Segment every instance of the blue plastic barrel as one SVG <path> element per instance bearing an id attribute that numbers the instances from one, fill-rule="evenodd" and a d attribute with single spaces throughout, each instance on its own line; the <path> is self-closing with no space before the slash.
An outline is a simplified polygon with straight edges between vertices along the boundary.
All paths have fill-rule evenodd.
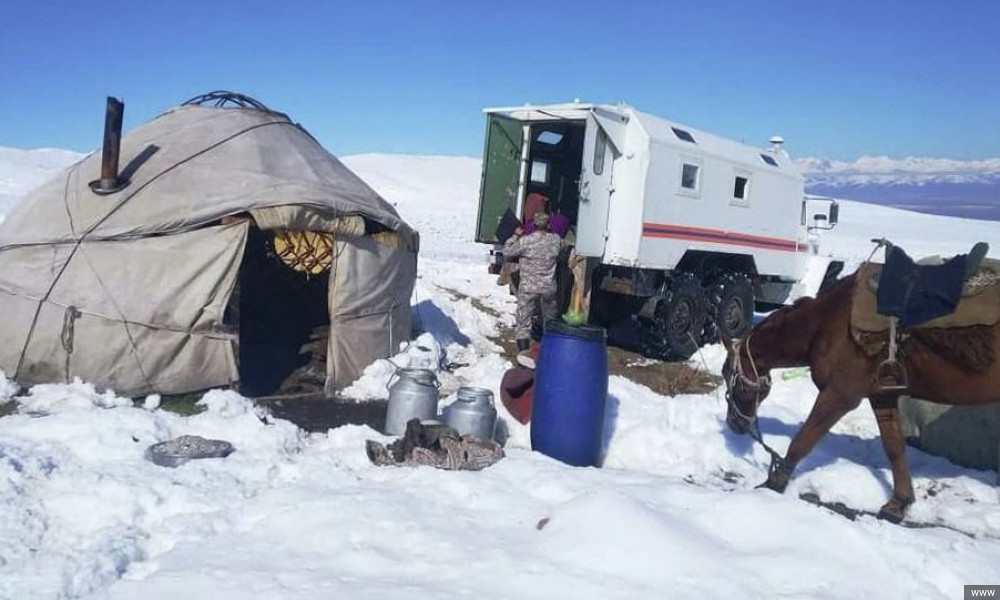
<path id="1" fill-rule="evenodd" d="M 605 329 L 594 326 L 571 326 L 561 322 L 551 322 L 545 330 L 536 366 L 534 392 L 530 430 L 532 449 L 573 466 L 597 466 L 603 450 L 603 435 L 608 382 L 608 367 Z"/>

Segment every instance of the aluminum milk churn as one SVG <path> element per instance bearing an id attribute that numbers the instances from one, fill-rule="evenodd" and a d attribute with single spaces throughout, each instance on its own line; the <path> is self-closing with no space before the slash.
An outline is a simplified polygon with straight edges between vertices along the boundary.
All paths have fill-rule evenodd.
<path id="1" fill-rule="evenodd" d="M 457 393 L 457 400 L 444 409 L 443 419 L 446 424 L 454 429 L 461 435 L 471 435 L 481 439 L 488 440 L 493 438 L 497 415 L 497 411 L 493 402 L 493 393 L 488 389 L 473 387 L 460 387 Z"/>
<path id="2" fill-rule="evenodd" d="M 391 435 L 402 435 L 405 431 L 407 422 L 414 418 L 422 420 L 433 419 L 437 416 L 437 408 L 439 396 L 438 389 L 439 384 L 433 371 L 426 369 L 417 369 L 403 368 L 396 371 L 388 385 L 389 395 L 384 433 Z"/>

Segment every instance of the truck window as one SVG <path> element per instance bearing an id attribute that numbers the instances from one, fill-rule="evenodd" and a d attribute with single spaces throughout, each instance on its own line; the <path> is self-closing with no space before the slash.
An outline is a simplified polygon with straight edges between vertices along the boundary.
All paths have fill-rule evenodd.
<path id="1" fill-rule="evenodd" d="M 736 206 L 745 207 L 749 207 L 749 197 L 751 193 L 751 186 L 752 172 L 741 169 L 734 169 L 733 180 L 733 195 L 730 204 Z"/>
<path id="2" fill-rule="evenodd" d="M 682 167 L 681 180 L 681 187 L 687 190 L 696 191 L 698 190 L 699 173 L 700 169 L 698 165 L 688 163 L 684 163 Z"/>
<path id="3" fill-rule="evenodd" d="M 600 176 L 603 172 L 603 168 L 605 159 L 607 140 L 604 130 L 599 128 L 597 134 L 595 144 L 593 168 L 593 173 Z"/>
<path id="4" fill-rule="evenodd" d="M 532 161 L 531 168 L 530 179 L 532 183 L 537 183 L 545 185 L 549 184 L 549 165 L 548 161 L 535 159 L 537 160 Z"/>
<path id="5" fill-rule="evenodd" d="M 734 195 L 734 199 L 745 200 L 747 196 L 748 177 L 736 176 L 735 178 Z"/>
<path id="6" fill-rule="evenodd" d="M 549 130 L 544 130 L 536 136 L 536 140 L 541 143 L 552 146 L 558 145 L 564 137 L 562 133 Z"/>

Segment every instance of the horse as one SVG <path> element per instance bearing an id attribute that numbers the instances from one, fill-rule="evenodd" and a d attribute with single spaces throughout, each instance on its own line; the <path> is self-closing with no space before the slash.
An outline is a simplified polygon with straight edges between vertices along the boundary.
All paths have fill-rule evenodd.
<path id="1" fill-rule="evenodd" d="M 1000 356 L 1000 324 L 980 326 L 993 329 L 987 332 L 985 348 L 989 358 L 981 368 L 971 369 L 955 360 L 942 358 L 940 343 L 921 342 L 921 335 L 907 335 L 902 347 L 908 378 L 905 389 L 884 389 L 878 385 L 876 376 L 880 358 L 871 356 L 855 340 L 849 327 L 855 286 L 860 285 L 857 272 L 841 279 L 814 297 L 805 297 L 772 313 L 751 329 L 744 339 L 732 339 L 719 335 L 728 352 L 722 372 L 726 387 L 728 428 L 738 434 L 755 433 L 759 441 L 759 429 L 755 429 L 758 408 L 771 390 L 770 370 L 778 368 L 809 367 L 813 382 L 819 391 L 809 415 L 792 440 L 784 458 L 771 450 L 772 460 L 767 479 L 761 486 L 783 493 L 795 468 L 838 421 L 867 397 L 875 414 L 883 447 L 891 466 L 893 482 L 892 496 L 878 512 L 878 517 L 894 523 L 900 523 L 915 498 L 898 411 L 898 400 L 901 393 L 945 405 L 970 405 L 1000 402 L 1000 365 L 995 357 Z M 952 329 L 916 330 L 912 334 L 924 331 L 948 334 Z"/>

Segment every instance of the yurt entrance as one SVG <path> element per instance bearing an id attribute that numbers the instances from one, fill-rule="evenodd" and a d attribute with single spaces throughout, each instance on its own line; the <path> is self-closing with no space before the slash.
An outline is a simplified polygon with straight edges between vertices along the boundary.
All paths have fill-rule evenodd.
<path id="1" fill-rule="evenodd" d="M 283 393 L 322 391 L 326 374 L 326 343 L 329 333 L 328 290 L 332 248 L 332 240 L 329 235 L 310 232 L 281 232 L 263 231 L 251 225 L 240 271 L 237 300 L 239 331 L 238 356 L 241 381 L 240 390 L 245 396 L 254 397 Z"/>

